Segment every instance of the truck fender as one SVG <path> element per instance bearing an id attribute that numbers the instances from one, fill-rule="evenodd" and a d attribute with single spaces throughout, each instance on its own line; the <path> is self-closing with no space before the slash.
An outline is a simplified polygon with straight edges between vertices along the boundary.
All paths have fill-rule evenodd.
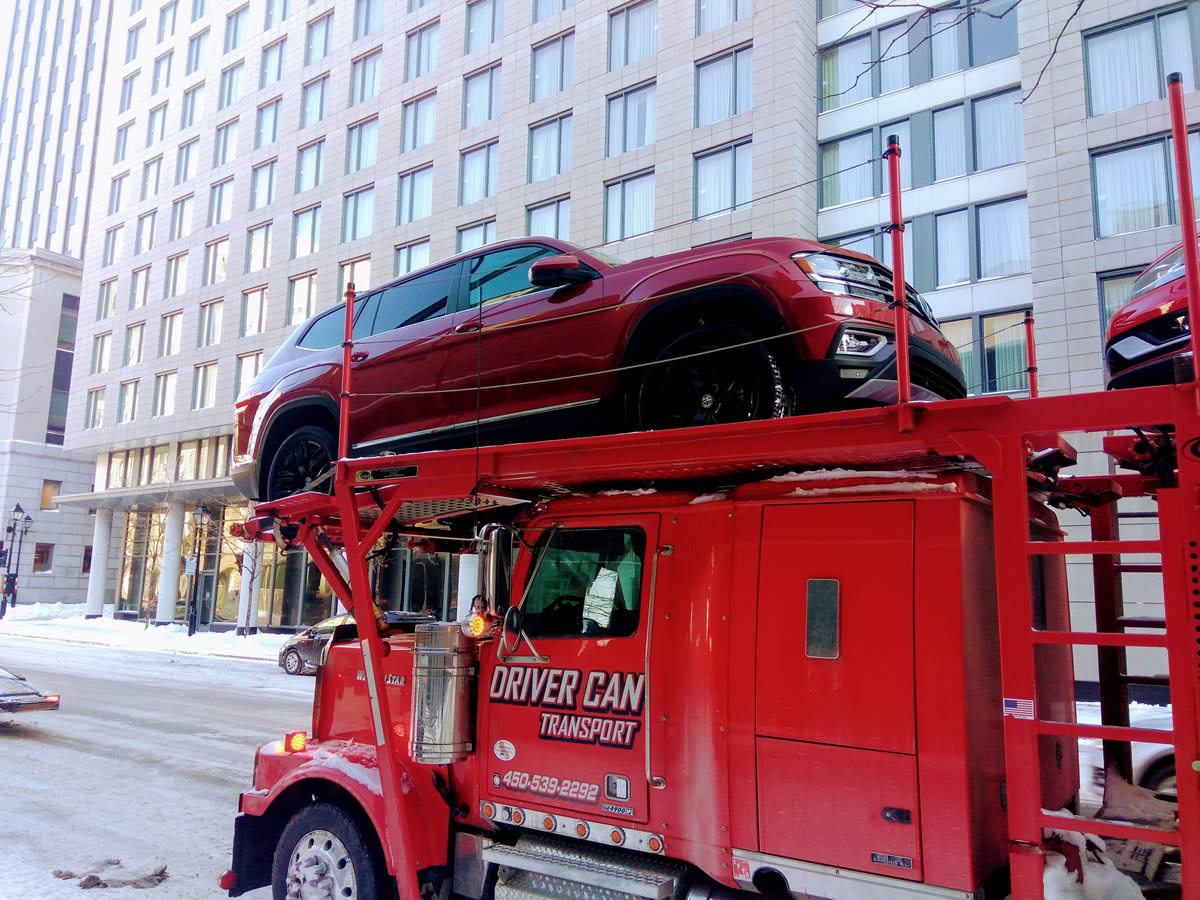
<path id="1" fill-rule="evenodd" d="M 375 747 L 347 741 L 329 741 L 313 746 L 297 756 L 308 758 L 280 777 L 265 796 L 253 792 L 242 795 L 242 811 L 251 815 L 273 815 L 281 829 L 295 811 L 316 799 L 346 804 L 346 796 L 359 807 L 379 840 L 388 872 L 394 874 L 447 864 L 449 808 L 437 788 L 431 771 L 422 772 L 406 760 L 399 760 L 400 792 L 397 816 L 400 828 L 406 828 L 416 859 L 401 859 L 404 849 L 401 841 L 388 839 L 387 819 Z"/>

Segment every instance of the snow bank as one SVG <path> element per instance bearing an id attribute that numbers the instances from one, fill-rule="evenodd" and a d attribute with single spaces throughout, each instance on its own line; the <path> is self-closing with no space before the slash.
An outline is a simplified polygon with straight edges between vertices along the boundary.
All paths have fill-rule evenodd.
<path id="1" fill-rule="evenodd" d="M 904 470 L 884 471 L 854 470 L 836 468 L 815 470 L 800 472 L 789 472 L 767 479 L 772 482 L 817 481 L 874 478 L 928 480 L 934 479 L 936 475 L 929 473 L 913 472 Z"/>
<path id="2" fill-rule="evenodd" d="M 55 603 L 19 606 L 8 612 L 0 622 L 0 634 L 82 643 L 135 651 L 163 652 L 187 655 L 216 656 L 276 661 L 280 647 L 291 636 L 284 634 L 260 634 L 240 636 L 232 632 L 201 632 L 189 637 L 185 625 L 179 624 L 147 627 L 144 621 L 132 622 L 107 618 L 84 618 L 82 604 Z"/>
<path id="3" fill-rule="evenodd" d="M 892 493 L 954 493 L 958 491 L 958 485 L 954 483 L 897 482 L 891 483 L 874 482 L 876 483 L 823 488 L 796 488 L 787 496 L 804 497 L 812 497 L 859 494 Z"/>

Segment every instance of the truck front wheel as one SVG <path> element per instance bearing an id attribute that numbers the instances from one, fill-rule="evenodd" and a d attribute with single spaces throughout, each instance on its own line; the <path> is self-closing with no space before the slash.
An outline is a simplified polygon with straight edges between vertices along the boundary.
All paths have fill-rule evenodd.
<path id="1" fill-rule="evenodd" d="M 382 900 L 389 895 L 384 890 L 386 877 L 372 844 L 357 821 L 340 807 L 327 803 L 316 803 L 296 811 L 283 831 L 275 850 L 272 875 L 273 900 L 343 900 L 348 897 L 363 900 Z"/>

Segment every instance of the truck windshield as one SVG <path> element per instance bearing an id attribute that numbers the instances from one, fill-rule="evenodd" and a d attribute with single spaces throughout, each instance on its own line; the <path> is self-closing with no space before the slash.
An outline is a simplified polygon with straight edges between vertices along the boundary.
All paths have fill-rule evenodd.
<path id="1" fill-rule="evenodd" d="M 646 540 L 644 530 L 634 527 L 585 529 L 557 529 L 541 539 L 534 553 L 535 558 L 544 553 L 544 557 L 533 576 L 523 607 L 523 629 L 531 637 L 622 637 L 634 634 L 638 626 L 642 577 Z"/>

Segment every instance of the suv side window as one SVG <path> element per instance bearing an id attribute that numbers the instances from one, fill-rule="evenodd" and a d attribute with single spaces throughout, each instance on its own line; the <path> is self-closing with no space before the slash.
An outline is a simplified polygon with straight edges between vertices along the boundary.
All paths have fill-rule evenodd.
<path id="1" fill-rule="evenodd" d="M 646 542 L 645 531 L 636 527 L 557 529 L 542 538 L 537 547 L 534 559 L 541 558 L 522 607 L 524 631 L 531 637 L 629 637 L 638 630 L 642 579 Z"/>
<path id="2" fill-rule="evenodd" d="M 472 307 L 515 297 L 545 288 L 532 286 L 528 279 L 528 267 L 539 258 L 555 255 L 559 252 L 538 244 L 526 246 L 511 247 L 481 255 L 468 261 L 469 283 L 468 304 Z"/>
<path id="3" fill-rule="evenodd" d="M 314 319 L 301 339 L 297 342 L 297 346 L 307 349 L 318 350 L 328 349 L 342 344 L 344 334 L 344 303 Z M 366 296 L 360 295 L 356 300 L 356 319 L 353 334 L 354 339 L 365 337 L 369 332 L 363 330 L 374 314 L 374 301 L 376 295 Z M 364 304 L 368 305 L 364 312 Z"/>
<path id="4" fill-rule="evenodd" d="M 450 300 L 457 282 L 457 266 L 451 265 L 428 272 L 382 291 L 372 333 L 377 334 L 417 323 L 450 312 Z"/>

